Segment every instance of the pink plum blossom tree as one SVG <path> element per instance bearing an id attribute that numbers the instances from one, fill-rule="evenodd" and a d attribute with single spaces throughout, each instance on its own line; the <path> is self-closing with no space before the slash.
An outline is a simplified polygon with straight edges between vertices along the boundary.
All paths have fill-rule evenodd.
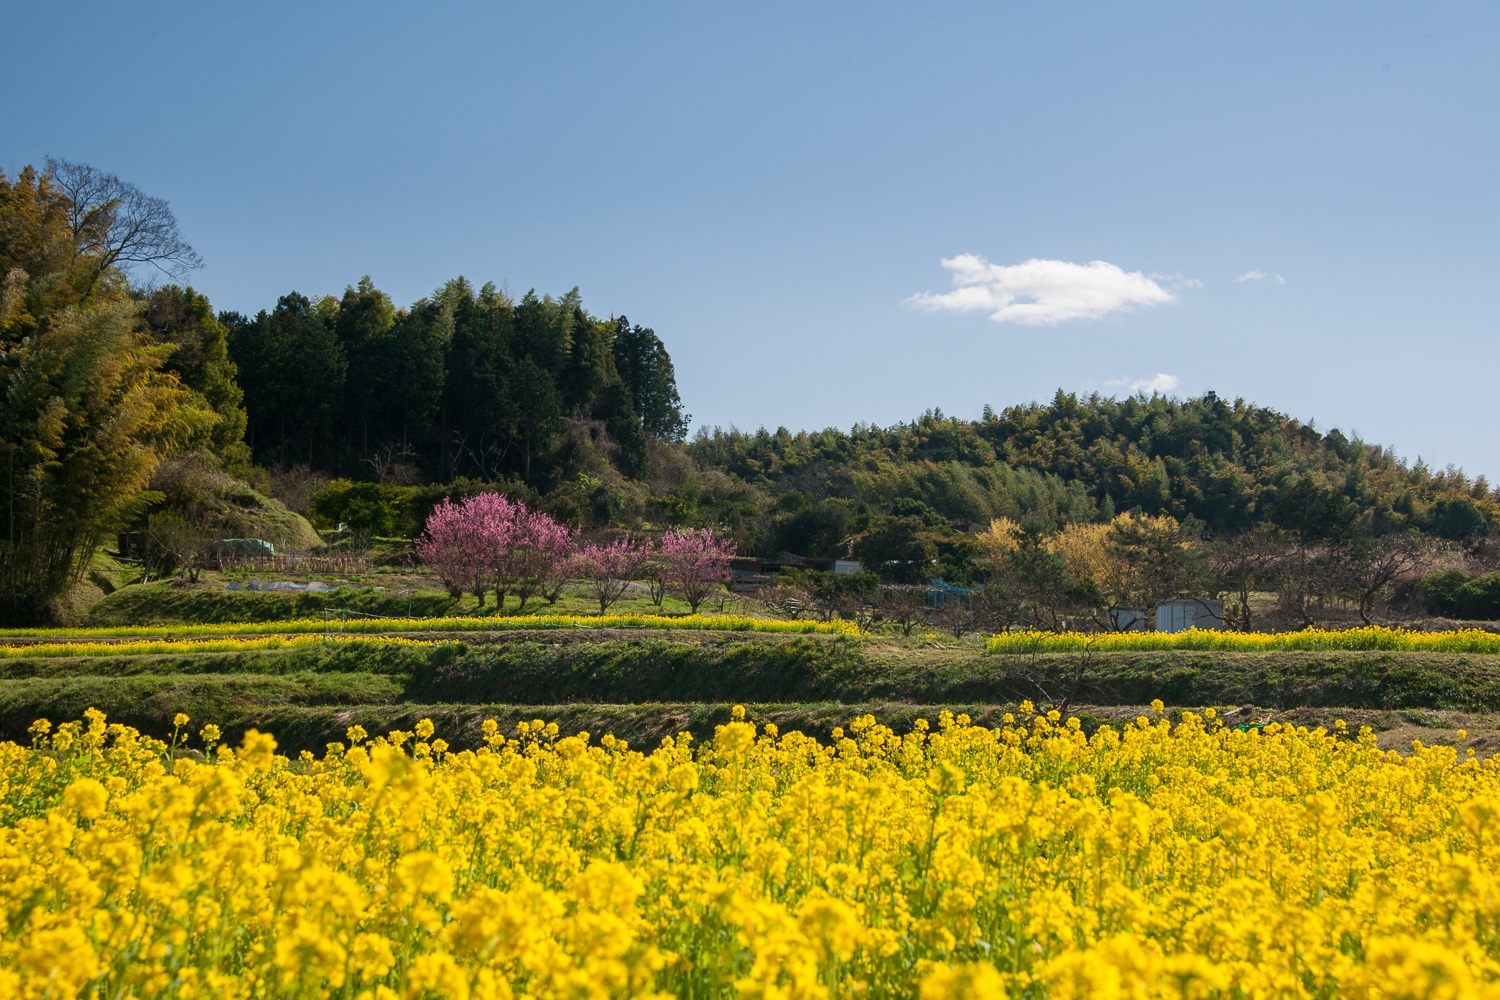
<path id="1" fill-rule="evenodd" d="M 502 609 L 508 592 L 519 595 L 522 610 L 531 597 L 541 592 L 552 603 L 561 593 L 573 547 L 572 531 L 543 512 L 530 510 L 525 504 L 491 492 L 478 494 L 457 503 L 447 500 L 435 508 L 415 546 L 419 555 L 443 579 L 451 594 L 474 593 L 482 608 L 487 590 L 497 590 L 497 607 Z"/>
<path id="2" fill-rule="evenodd" d="M 574 549 L 573 530 L 543 512 L 530 510 L 518 503 L 513 544 L 508 563 L 510 584 L 520 599 L 521 611 L 532 596 L 540 594 L 550 605 L 557 601 L 566 582 Z"/>
<path id="3" fill-rule="evenodd" d="M 599 612 L 602 616 L 625 593 L 631 582 L 640 576 L 644 566 L 653 553 L 652 547 L 628 536 L 607 544 L 587 543 L 580 547 L 574 559 L 574 571 L 587 580 L 590 589 L 599 602 Z"/>
<path id="4" fill-rule="evenodd" d="M 506 570 L 517 541 L 519 520 L 527 508 L 522 504 L 494 491 L 473 495 L 464 502 L 465 515 L 471 522 L 471 536 L 480 549 L 485 568 L 487 586 L 497 590 L 496 603 L 497 610 L 503 610 L 508 584 Z"/>
<path id="5" fill-rule="evenodd" d="M 712 529 L 689 529 L 668 531 L 663 538 L 655 559 L 662 580 L 685 600 L 694 614 L 706 598 L 730 579 L 729 566 L 736 552 L 733 540 L 717 538 Z"/>
<path id="6" fill-rule="evenodd" d="M 667 564 L 662 560 L 659 546 L 652 548 L 641 571 L 642 578 L 648 586 L 649 599 L 658 610 L 662 609 L 668 590 Z"/>
<path id="7" fill-rule="evenodd" d="M 419 557 L 437 573 L 451 594 L 473 593 L 483 608 L 486 593 L 494 584 L 496 563 L 508 549 L 515 504 L 497 493 L 486 493 L 471 497 L 457 503 L 447 498 L 434 509 L 415 545 Z"/>

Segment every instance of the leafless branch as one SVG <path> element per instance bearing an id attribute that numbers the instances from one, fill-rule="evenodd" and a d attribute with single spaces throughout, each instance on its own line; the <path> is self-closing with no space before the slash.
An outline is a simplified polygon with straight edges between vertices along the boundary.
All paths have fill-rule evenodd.
<path id="1" fill-rule="evenodd" d="M 72 229 L 76 254 L 93 258 L 97 263 L 89 286 L 111 267 L 129 268 L 133 265 L 145 265 L 175 280 L 182 280 L 188 273 L 202 266 L 202 259 L 180 234 L 177 221 L 165 200 L 145 194 L 138 187 L 96 167 L 49 157 L 46 166 L 55 186 L 70 199 L 69 221 Z"/>

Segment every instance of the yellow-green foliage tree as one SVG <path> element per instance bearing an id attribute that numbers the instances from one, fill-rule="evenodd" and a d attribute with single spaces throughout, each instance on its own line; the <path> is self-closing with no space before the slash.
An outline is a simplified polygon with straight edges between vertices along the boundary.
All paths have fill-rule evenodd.
<path id="1" fill-rule="evenodd" d="M 1148 609 L 1155 601 L 1176 596 L 1191 586 L 1198 557 L 1192 534 L 1172 516 L 1134 515 L 1126 512 L 1105 524 L 1076 524 L 1066 526 L 1051 537 L 1049 545 L 1064 557 L 1073 576 L 1092 581 L 1102 596 L 1115 606 Z"/>
<path id="2" fill-rule="evenodd" d="M 44 619 L 52 602 L 79 579 L 103 539 L 129 519 L 158 460 L 175 446 L 202 436 L 219 418 L 162 369 L 172 347 L 155 345 L 137 332 L 140 305 L 132 298 L 126 277 L 111 265 L 120 258 L 114 208 L 107 202 L 82 213 L 48 173 L 25 169 L 12 181 L 0 175 L 0 438 L 0 621 L 14 625 Z"/>
<path id="3" fill-rule="evenodd" d="M 1008 556 L 1019 548 L 1024 533 L 1019 524 L 1010 518 L 1001 517 L 992 520 L 986 530 L 975 535 L 973 541 L 980 554 L 980 558 L 995 572 L 1003 566 Z"/>
<path id="4" fill-rule="evenodd" d="M 1178 596 L 1193 588 L 1200 575 L 1203 555 L 1191 531 L 1171 516 L 1140 515 L 1126 512 L 1105 523 L 1072 523 L 1040 539 L 1042 547 L 1064 561 L 1068 577 L 1091 586 L 1096 598 L 1109 606 L 1149 611 L 1157 600 Z M 972 539 L 994 576 L 1001 577 L 1014 566 L 1024 548 L 1026 533 L 1013 519 L 999 518 Z"/>
<path id="5" fill-rule="evenodd" d="M 218 416 L 203 439 L 191 444 L 210 452 L 230 472 L 241 473 L 249 465 L 250 451 L 244 440 L 247 424 L 243 392 L 237 382 L 238 371 L 228 352 L 228 330 L 216 317 L 207 297 L 191 288 L 171 285 L 153 291 L 146 299 L 141 317 L 142 326 L 150 341 L 174 348 L 163 368 L 177 377 L 183 387 L 194 394 L 196 406 L 212 410 Z"/>

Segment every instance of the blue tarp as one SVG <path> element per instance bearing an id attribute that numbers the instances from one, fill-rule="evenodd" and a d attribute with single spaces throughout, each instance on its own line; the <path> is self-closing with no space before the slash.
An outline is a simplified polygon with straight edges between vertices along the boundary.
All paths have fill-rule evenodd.
<path id="1" fill-rule="evenodd" d="M 935 607 L 942 606 L 950 599 L 954 599 L 966 604 L 970 595 L 976 592 L 979 588 L 962 588 L 947 584 L 942 578 L 929 581 L 926 598 L 928 604 Z"/>

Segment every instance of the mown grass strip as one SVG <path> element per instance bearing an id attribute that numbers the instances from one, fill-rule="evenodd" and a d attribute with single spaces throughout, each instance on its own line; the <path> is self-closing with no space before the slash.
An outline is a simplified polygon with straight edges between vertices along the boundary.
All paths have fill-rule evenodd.
<path id="1" fill-rule="evenodd" d="M 858 634 L 858 626 L 851 622 L 787 621 L 735 615 L 700 615 L 670 616 L 641 614 L 612 615 L 529 615 L 435 618 L 359 618 L 341 621 L 322 618 L 272 622 L 251 622 L 82 628 L 16 629 L 0 630 L 0 636 L 25 638 L 70 637 L 106 637 L 146 635 L 168 638 L 183 636 L 229 636 L 248 633 L 286 635 L 325 633 L 345 635 L 410 632 L 487 632 L 524 629 L 629 628 L 660 630 L 743 631 L 788 634 Z"/>
<path id="2" fill-rule="evenodd" d="M 987 650 L 991 653 L 1025 654 L 1029 653 L 1138 652 L 1181 650 L 1246 653 L 1289 651 L 1317 652 L 1341 650 L 1354 651 L 1396 651 L 1500 654 L 1500 634 L 1474 629 L 1427 632 L 1372 626 L 1341 630 L 1313 629 L 1284 633 L 1205 631 L 1196 629 L 1175 633 L 1137 632 L 1103 633 L 1052 633 L 1034 632 L 1001 634 L 988 641 Z"/>

